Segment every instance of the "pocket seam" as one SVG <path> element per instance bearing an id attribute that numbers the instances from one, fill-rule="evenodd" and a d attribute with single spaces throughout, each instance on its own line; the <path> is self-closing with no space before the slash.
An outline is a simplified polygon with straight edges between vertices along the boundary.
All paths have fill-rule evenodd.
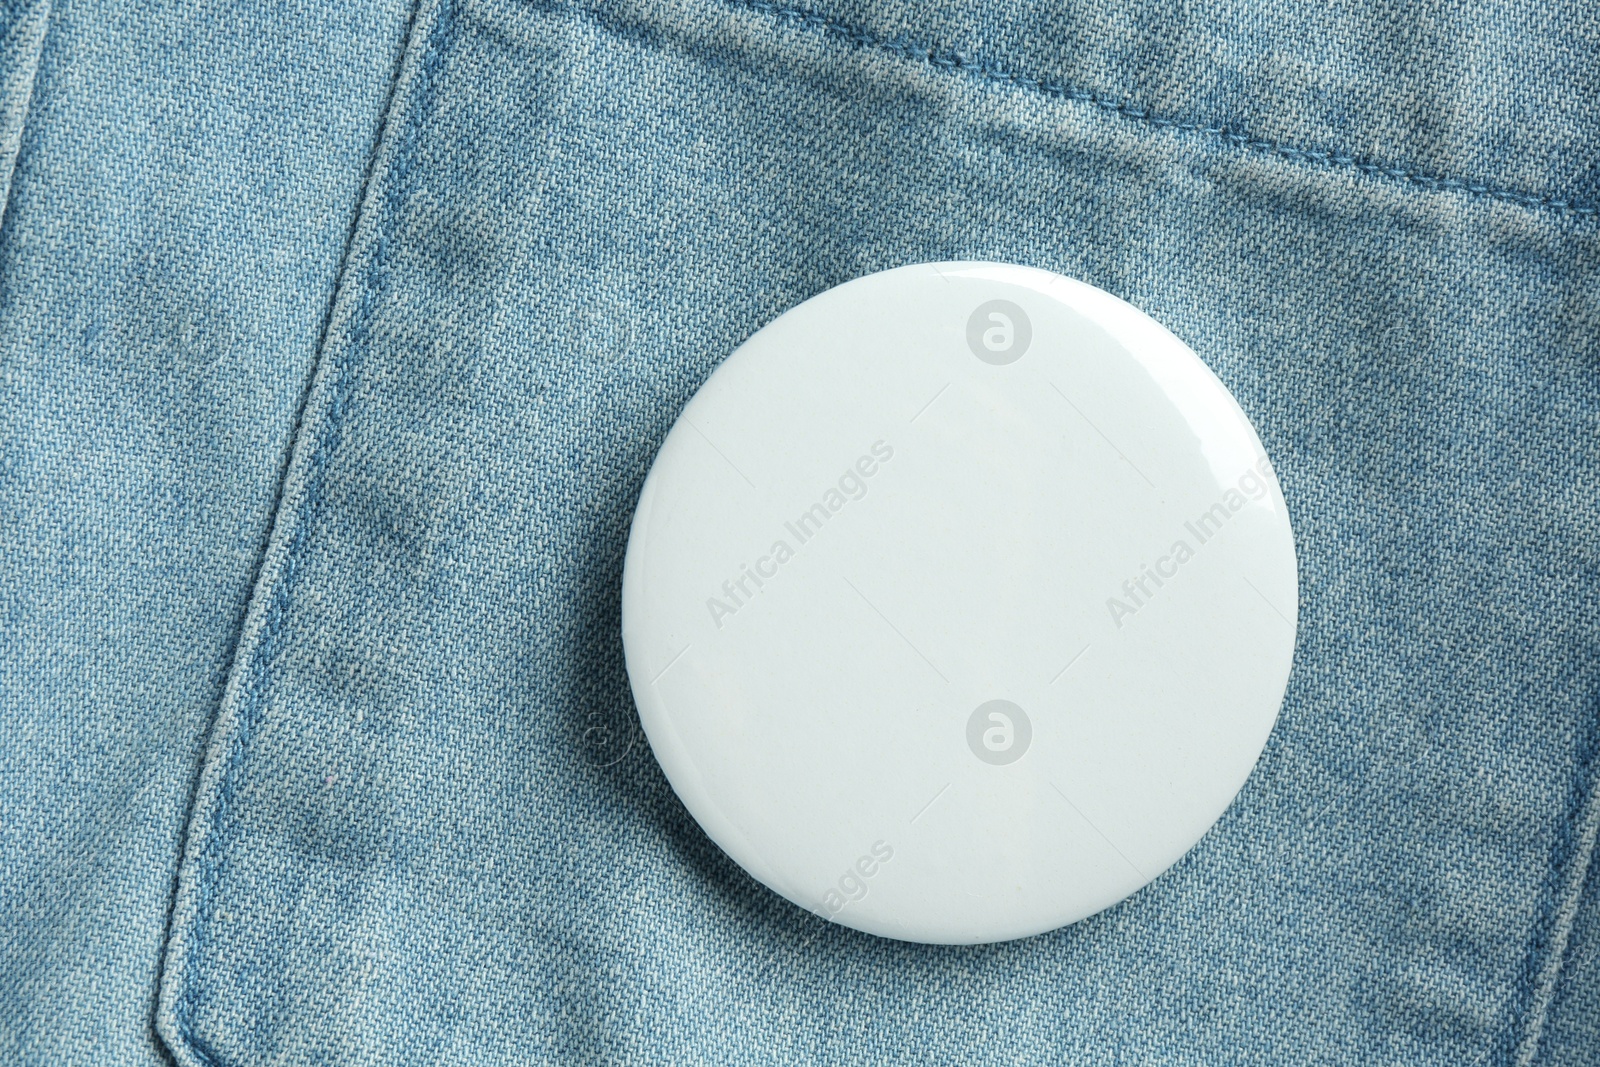
<path id="1" fill-rule="evenodd" d="M 251 741 L 265 711 L 265 695 L 311 522 L 321 502 L 321 486 L 327 463 L 350 411 L 351 354 L 362 352 L 394 243 L 395 206 L 412 191 L 408 180 L 417 140 L 415 115 L 429 108 L 446 50 L 455 33 L 450 0 L 416 0 L 411 7 L 368 160 L 313 366 L 291 436 L 289 456 L 275 499 L 268 543 L 260 563 L 220 706 L 213 722 L 189 816 L 157 994 L 155 1031 L 184 1067 L 220 1067 L 225 1058 L 195 1032 L 201 958 L 216 916 L 218 889 L 232 833 L 227 814 L 239 786 Z"/>
<path id="2" fill-rule="evenodd" d="M 859 50 L 911 61 L 946 74 L 960 74 L 981 85 L 1022 90 L 1030 94 L 1090 106 L 1157 130 L 1200 135 L 1220 144 L 1312 166 L 1354 170 L 1378 181 L 1393 182 L 1432 192 L 1463 194 L 1471 198 L 1501 202 L 1559 216 L 1589 220 L 1600 217 L 1600 204 L 1554 195 L 1540 195 L 1513 188 L 1401 166 L 1345 152 L 1302 147 L 1255 136 L 1234 128 L 1159 114 L 1129 100 L 1013 70 L 965 50 L 912 40 L 903 36 L 889 37 L 805 7 L 763 0 L 717 0 L 723 7 L 762 16 L 778 27 L 816 34 Z M 547 10 L 567 10 L 593 22 L 609 32 L 626 35 L 626 28 L 597 8 L 576 9 L 559 2 L 533 4 Z"/>

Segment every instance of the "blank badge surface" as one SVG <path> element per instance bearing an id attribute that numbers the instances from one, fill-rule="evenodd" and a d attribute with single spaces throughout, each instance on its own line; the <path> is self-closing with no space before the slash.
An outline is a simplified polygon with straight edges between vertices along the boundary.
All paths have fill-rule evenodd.
<path id="1" fill-rule="evenodd" d="M 800 906 L 861 931 L 912 941 L 977 944 L 1036 934 L 1079 920 L 1129 896 L 1189 851 L 1243 787 L 1275 721 L 1293 658 L 1298 595 L 1293 537 L 1286 508 L 1259 438 L 1231 395 L 1188 347 L 1140 311 L 1096 288 L 1033 268 L 987 263 L 918 264 L 854 280 L 792 308 L 733 352 L 683 410 L 648 475 L 633 522 L 623 580 L 623 633 L 628 670 L 646 734 L 675 791 L 708 834 L 751 875 Z"/>

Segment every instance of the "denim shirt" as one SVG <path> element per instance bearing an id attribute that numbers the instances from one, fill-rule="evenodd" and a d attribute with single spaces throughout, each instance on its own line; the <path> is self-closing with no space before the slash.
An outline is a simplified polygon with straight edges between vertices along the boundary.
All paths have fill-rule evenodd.
<path id="1" fill-rule="evenodd" d="M 10 0 L 0 12 L 0 1057 L 21 1065 L 913 1063 L 1571 1065 L 1600 1057 L 1600 122 L 1600 14 L 1592 4 L 945 0 L 436 0 L 306 4 Z M 1266 443 L 1296 526 L 1300 645 L 1278 724 L 1254 773 L 1220 823 L 1174 868 L 1122 904 L 1052 934 L 983 947 L 929 947 L 861 935 L 800 910 L 756 883 L 711 843 L 676 799 L 642 737 L 621 657 L 618 594 L 631 510 L 655 452 L 686 400 L 738 343 L 787 308 L 837 283 L 900 264 L 961 258 L 1023 263 L 1083 279 L 1134 303 L 1185 340 L 1234 393 Z"/>

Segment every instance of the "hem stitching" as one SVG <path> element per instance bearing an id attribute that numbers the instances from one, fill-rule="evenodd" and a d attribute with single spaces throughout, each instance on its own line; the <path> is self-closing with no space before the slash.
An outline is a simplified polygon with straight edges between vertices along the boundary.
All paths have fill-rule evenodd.
<path id="1" fill-rule="evenodd" d="M 1158 129 L 1200 134 L 1230 145 L 1303 163 L 1349 168 L 1372 177 L 1396 181 L 1434 192 L 1458 192 L 1471 196 L 1585 219 L 1600 216 L 1600 206 L 1570 198 L 1546 196 L 1386 164 L 1351 154 L 1296 147 L 1273 140 L 1254 137 L 1224 125 L 1212 125 L 1166 117 L 1138 105 L 1101 93 L 1032 77 L 958 50 L 935 48 L 900 37 L 887 37 L 805 8 L 764 0 L 721 0 L 731 8 L 752 11 L 780 23 L 840 40 L 862 49 L 886 53 L 946 71 L 965 73 L 982 84 L 1014 87 L 1040 95 L 1090 105 Z"/>

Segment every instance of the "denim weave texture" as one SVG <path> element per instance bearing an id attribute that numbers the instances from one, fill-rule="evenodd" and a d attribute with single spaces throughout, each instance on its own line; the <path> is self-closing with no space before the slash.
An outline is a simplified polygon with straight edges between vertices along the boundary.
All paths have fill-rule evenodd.
<path id="1" fill-rule="evenodd" d="M 227 7 L 36 0 L 0 13 L 0 167 L 10 174 L 0 247 L 0 1061 L 33 1064 L 1222 1064 L 1585 1065 L 1600 1056 L 1600 123 L 1600 12 L 1585 4 L 1065 3 L 482 0 Z M 1222 820 L 1181 863 L 1124 903 L 1055 934 L 977 949 L 905 945 L 828 924 L 752 882 L 704 836 L 676 799 L 643 741 L 623 666 L 617 602 L 628 526 L 644 475 L 684 402 L 743 338 L 809 295 L 877 269 L 956 258 L 1021 262 L 1085 280 L 1131 301 L 1186 340 L 1234 393 L 1265 441 L 1296 525 L 1301 640 L 1280 721 L 1254 774 Z"/>

